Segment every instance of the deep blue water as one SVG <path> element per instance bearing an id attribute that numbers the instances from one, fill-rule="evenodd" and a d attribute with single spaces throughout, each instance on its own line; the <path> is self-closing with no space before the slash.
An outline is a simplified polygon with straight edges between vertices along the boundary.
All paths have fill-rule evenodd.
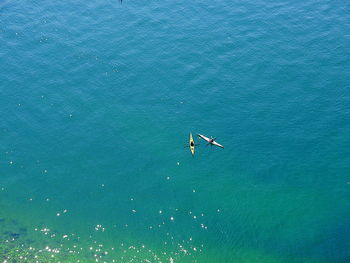
<path id="1" fill-rule="evenodd" d="M 51 246 L 72 251 L 72 261 L 143 262 L 350 262 L 350 256 L 350 91 L 350 5 L 343 1 L 237 1 L 218 0 L 210 1 L 69 1 L 15 0 L 0 2 L 0 135 L 0 217 L 6 219 L 0 228 L 1 232 L 8 231 L 10 218 L 25 226 L 37 249 Z M 215 136 L 225 149 L 209 147 L 201 141 L 193 158 L 185 147 L 189 132 Z"/>

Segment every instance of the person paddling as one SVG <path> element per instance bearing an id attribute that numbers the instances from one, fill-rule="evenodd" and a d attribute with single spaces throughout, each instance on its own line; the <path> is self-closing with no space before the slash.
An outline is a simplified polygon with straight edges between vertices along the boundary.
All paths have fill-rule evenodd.
<path id="1" fill-rule="evenodd" d="M 197 136 L 204 140 L 208 142 L 209 145 L 212 145 L 217 146 L 221 148 L 224 148 L 224 146 L 220 144 L 215 141 L 215 138 L 209 138 L 203 135 L 199 134 L 197 134 Z"/>

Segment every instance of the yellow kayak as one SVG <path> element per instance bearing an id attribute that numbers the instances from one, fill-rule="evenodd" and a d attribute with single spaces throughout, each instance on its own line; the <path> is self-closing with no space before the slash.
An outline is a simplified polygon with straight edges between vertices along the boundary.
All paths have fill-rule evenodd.
<path id="1" fill-rule="evenodd" d="M 194 148 L 195 144 L 192 136 L 192 133 L 190 133 L 190 149 L 193 156 L 195 152 Z"/>

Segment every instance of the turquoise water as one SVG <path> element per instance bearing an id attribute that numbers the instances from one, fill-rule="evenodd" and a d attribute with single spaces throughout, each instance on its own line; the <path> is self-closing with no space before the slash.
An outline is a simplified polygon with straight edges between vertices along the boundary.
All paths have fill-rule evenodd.
<path id="1" fill-rule="evenodd" d="M 281 263 L 300 262 L 350 262 L 350 121 L 350 6 L 343 1 L 230 1 L 224 0 L 204 1 L 69 1 L 15 0 L 0 2 L 0 107 L 2 119 L 0 123 L 0 232 L 3 245 L 8 234 L 23 246 L 51 252 L 49 248 L 57 248 L 52 263 L 61 254 L 67 253 L 62 262 L 149 262 L 271 262 Z M 189 132 L 215 136 L 225 149 L 207 147 L 203 142 L 196 149 L 196 155 L 192 158 L 189 149 L 184 148 Z"/>

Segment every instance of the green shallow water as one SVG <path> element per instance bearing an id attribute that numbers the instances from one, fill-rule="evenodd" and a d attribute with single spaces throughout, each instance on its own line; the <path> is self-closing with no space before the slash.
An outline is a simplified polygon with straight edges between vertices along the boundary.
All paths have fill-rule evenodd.
<path id="1" fill-rule="evenodd" d="M 349 162 L 350 64 L 349 8 L 340 1 L 233 1 L 158 2 L 124 1 L 63 2 L 53 3 L 38 1 L 6 1 L 0 4 L 0 109 L 2 114 L 0 156 L 0 261 L 32 262 L 36 258 L 40 262 L 233 262 L 311 263 L 349 262 L 350 170 Z M 185 147 L 189 132 L 215 136 L 225 149 L 207 147 L 202 141 L 193 157 Z"/>

